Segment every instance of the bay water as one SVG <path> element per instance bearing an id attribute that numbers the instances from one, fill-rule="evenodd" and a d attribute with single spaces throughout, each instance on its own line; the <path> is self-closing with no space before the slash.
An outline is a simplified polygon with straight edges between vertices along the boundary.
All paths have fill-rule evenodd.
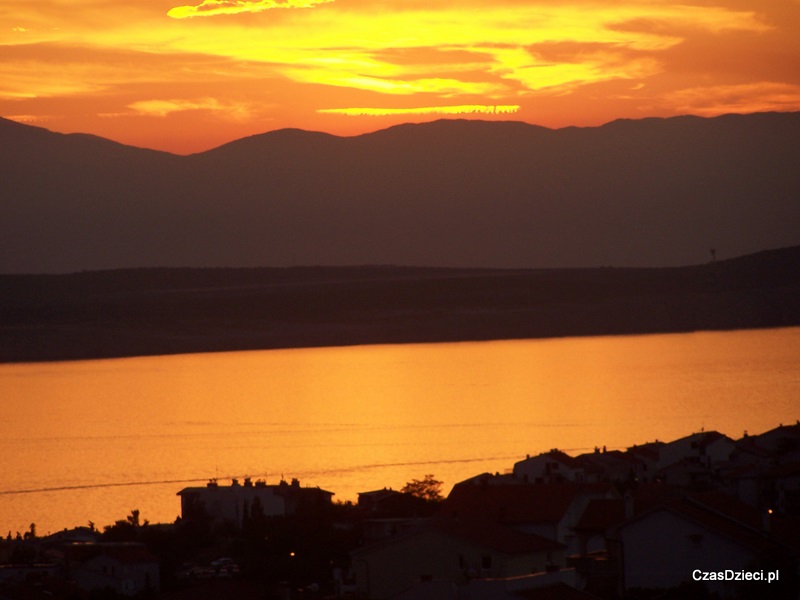
<path id="1" fill-rule="evenodd" d="M 101 528 L 137 510 L 151 522 L 173 522 L 181 510 L 177 491 L 216 478 L 225 486 L 231 477 L 264 479 L 271 484 L 297 477 L 303 486 L 318 486 L 335 493 L 334 500 L 355 501 L 358 493 L 385 487 L 401 488 L 408 480 L 430 474 L 443 481 L 445 495 L 456 482 L 484 472 L 505 472 L 526 455 L 558 448 L 574 455 L 597 447 L 620 448 L 655 440 L 669 441 L 701 430 L 716 430 L 735 438 L 795 422 L 800 416 L 800 328 L 725 332 L 460 343 L 363 346 L 200 354 L 67 362 L 0 365 L 0 535 L 27 531 L 34 522 L 40 535 L 91 522 Z"/>

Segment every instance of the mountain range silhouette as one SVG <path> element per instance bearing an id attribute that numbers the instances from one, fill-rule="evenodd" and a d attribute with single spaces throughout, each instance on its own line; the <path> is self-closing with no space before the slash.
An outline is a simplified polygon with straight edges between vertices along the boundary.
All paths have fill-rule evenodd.
<path id="1" fill-rule="evenodd" d="M 800 113 L 760 113 L 709 118 L 683 117 L 615 121 L 600 127 L 551 129 L 515 122 L 448 120 L 398 126 L 353 138 L 289 129 L 244 138 L 206 152 L 185 156 L 131 147 L 89 135 L 56 133 L 0 118 L 0 273 L 53 273 L 137 267 L 231 267 L 374 264 L 471 268 L 659 267 L 704 263 L 714 255 L 726 258 L 800 243 Z"/>

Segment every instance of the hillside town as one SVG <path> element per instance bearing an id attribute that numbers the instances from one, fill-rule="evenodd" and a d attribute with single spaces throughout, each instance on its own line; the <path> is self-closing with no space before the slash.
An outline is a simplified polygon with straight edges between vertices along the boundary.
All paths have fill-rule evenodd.
<path id="1" fill-rule="evenodd" d="M 556 449 L 523 458 L 503 473 L 483 473 L 456 484 L 445 498 L 433 474 L 410 482 L 400 490 L 386 488 L 361 492 L 356 502 L 336 502 L 332 491 L 304 486 L 296 479 L 275 484 L 247 479 L 177 490 L 182 515 L 172 524 L 150 524 L 137 510 L 101 531 L 91 524 L 40 537 L 32 527 L 0 542 L 0 599 L 104 599 L 129 597 L 179 599 L 223 598 L 413 600 L 678 599 L 799 598 L 800 588 L 800 421 L 736 440 L 716 431 L 700 431 L 670 442 L 656 441 L 620 450 L 597 449 L 574 457 Z"/>

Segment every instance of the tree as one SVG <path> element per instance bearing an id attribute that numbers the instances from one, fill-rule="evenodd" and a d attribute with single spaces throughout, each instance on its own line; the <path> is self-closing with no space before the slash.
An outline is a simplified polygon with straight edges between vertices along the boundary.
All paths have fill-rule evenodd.
<path id="1" fill-rule="evenodd" d="M 131 511 L 131 514 L 127 518 L 128 523 L 130 523 L 134 527 L 140 526 L 140 511 L 137 509 L 135 509 Z"/>
<path id="2" fill-rule="evenodd" d="M 413 479 L 404 486 L 400 491 L 425 500 L 432 502 L 437 502 L 443 500 L 441 491 L 442 481 L 435 479 L 433 474 L 426 474 L 422 480 L 417 479 Z"/>
<path id="3" fill-rule="evenodd" d="M 122 541 L 135 541 L 139 535 L 140 530 L 149 525 L 149 521 L 146 519 L 142 522 L 140 518 L 140 510 L 134 509 L 126 518 L 115 521 L 114 525 L 105 526 L 103 535 L 109 541 L 119 542 Z"/>

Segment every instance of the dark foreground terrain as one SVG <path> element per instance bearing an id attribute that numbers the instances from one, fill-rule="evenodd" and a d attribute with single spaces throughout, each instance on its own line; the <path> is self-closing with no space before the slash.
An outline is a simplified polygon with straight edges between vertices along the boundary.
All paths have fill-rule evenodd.
<path id="1" fill-rule="evenodd" d="M 64 275 L 0 275 L 0 362 L 64 360 L 197 352 L 362 344 L 455 341 L 718 330 L 800 325 L 800 246 L 690 267 L 651 269 L 483 270 L 405 268 L 380 266 L 259 269 L 142 269 L 87 272 Z"/>

